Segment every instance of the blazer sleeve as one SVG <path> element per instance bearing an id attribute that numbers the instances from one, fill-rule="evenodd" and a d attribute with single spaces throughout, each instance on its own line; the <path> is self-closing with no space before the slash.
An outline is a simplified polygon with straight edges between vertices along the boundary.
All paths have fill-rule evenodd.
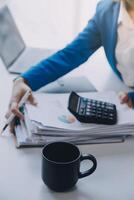
<path id="1" fill-rule="evenodd" d="M 99 29 L 97 24 L 98 22 L 98 12 L 97 10 L 94 16 L 88 23 L 84 30 L 69 44 L 63 49 L 54 54 L 48 58 L 40 62 L 35 66 L 31 67 L 29 70 L 22 74 L 21 75 L 27 82 L 30 87 L 34 91 L 47 84 L 54 81 L 77 67 L 86 61 L 101 45 L 101 39 Z"/>
<path id="2" fill-rule="evenodd" d="M 128 95 L 131 99 L 134 105 L 134 92 L 128 92 Z"/>

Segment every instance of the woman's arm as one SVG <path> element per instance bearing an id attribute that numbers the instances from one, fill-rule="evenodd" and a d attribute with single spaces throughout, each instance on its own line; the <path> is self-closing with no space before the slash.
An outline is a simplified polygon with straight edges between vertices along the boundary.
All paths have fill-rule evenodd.
<path id="1" fill-rule="evenodd" d="M 9 108 L 7 114 L 7 118 L 12 112 L 16 115 L 21 118 L 23 117 L 18 108 L 18 103 L 19 101 L 27 90 L 31 89 L 32 92 L 32 90 L 36 90 L 45 85 L 53 81 L 74 69 L 84 62 L 101 46 L 101 39 L 100 34 L 97 23 L 98 23 L 98 11 L 96 11 L 96 13 L 94 17 L 89 21 L 85 29 L 78 36 L 73 42 L 68 45 L 63 49 L 59 51 L 47 59 L 44 60 L 21 75 L 21 77 L 17 79 L 14 83 L 14 86 L 12 92 L 12 96 L 11 96 Z M 33 104 L 37 104 L 31 91 L 31 95 L 28 100 Z"/>
<path id="2" fill-rule="evenodd" d="M 45 85 L 53 81 L 69 72 L 77 67 L 86 61 L 101 45 L 101 40 L 99 32 L 97 25 L 97 13 L 88 23 L 85 29 L 78 36 L 73 42 L 68 45 L 63 49 L 59 51 L 47 59 L 44 60 L 21 75 L 27 82 L 29 86 L 30 86 L 32 90 L 36 90 Z"/>

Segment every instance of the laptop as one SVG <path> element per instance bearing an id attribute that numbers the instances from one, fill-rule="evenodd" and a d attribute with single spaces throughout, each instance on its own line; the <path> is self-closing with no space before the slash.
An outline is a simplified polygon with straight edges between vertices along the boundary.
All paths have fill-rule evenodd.
<path id="1" fill-rule="evenodd" d="M 83 76 L 72 77 L 68 76 L 65 76 L 61 78 L 56 81 L 53 82 L 40 89 L 39 92 L 52 93 L 69 93 L 73 91 L 78 92 L 95 92 L 97 91 L 95 87 L 90 81 L 87 77 Z"/>
<path id="2" fill-rule="evenodd" d="M 22 73 L 32 66 L 36 65 L 37 63 L 46 58 L 52 55 L 55 51 L 51 49 L 48 49 L 27 47 L 23 39 L 22 38 L 20 33 L 16 25 L 13 17 L 8 7 L 4 6 L 5 7 L 0 8 L 0 56 L 4 64 L 9 72 L 12 73 L 18 74 Z"/>

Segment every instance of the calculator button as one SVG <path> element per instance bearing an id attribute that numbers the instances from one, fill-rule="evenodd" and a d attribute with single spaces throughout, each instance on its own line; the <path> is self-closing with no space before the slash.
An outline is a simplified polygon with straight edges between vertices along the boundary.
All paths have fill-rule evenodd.
<path id="1" fill-rule="evenodd" d="M 96 113 L 96 110 L 94 109 L 93 108 L 92 113 Z"/>
<path id="2" fill-rule="evenodd" d="M 97 109 L 102 107 L 101 106 L 100 104 L 96 104 Z"/>
<path id="3" fill-rule="evenodd" d="M 107 105 L 107 109 L 112 110 L 115 108 L 108 106 Z"/>
<path id="4" fill-rule="evenodd" d="M 106 114 L 108 111 L 108 109 L 104 108 L 103 112 L 104 111 Z"/>
<path id="5" fill-rule="evenodd" d="M 97 109 L 96 111 L 98 114 L 102 113 L 102 111 Z"/>
<path id="6" fill-rule="evenodd" d="M 95 103 L 97 101 L 93 100 L 92 99 L 92 103 Z"/>
<path id="7" fill-rule="evenodd" d="M 110 121 L 111 119 L 111 121 L 115 118 L 109 118 Z"/>
<path id="8" fill-rule="evenodd" d="M 92 106 L 92 103 L 90 102 L 86 105 Z"/>
<path id="9" fill-rule="evenodd" d="M 100 107 L 96 109 L 99 111 L 102 112 L 102 109 Z"/>
<path id="10" fill-rule="evenodd" d="M 96 110 L 96 106 L 92 106 L 92 109 L 95 110 Z"/>
<path id="11" fill-rule="evenodd" d="M 91 105 L 95 107 L 97 105 L 95 103 L 91 103 L 93 104 Z"/>
<path id="12" fill-rule="evenodd" d="M 90 112 L 86 112 L 86 115 L 90 115 Z"/>
<path id="13" fill-rule="evenodd" d="M 105 105 L 101 105 L 101 108 L 105 108 Z"/>
<path id="14" fill-rule="evenodd" d="M 107 103 L 107 105 L 113 107 L 114 105 L 110 103 Z"/>
<path id="15" fill-rule="evenodd" d="M 81 115 L 84 115 L 85 111 L 82 107 L 79 111 L 80 116 Z"/>
<path id="16" fill-rule="evenodd" d="M 108 113 L 110 114 L 114 114 L 116 112 L 114 110 L 110 110 Z"/>

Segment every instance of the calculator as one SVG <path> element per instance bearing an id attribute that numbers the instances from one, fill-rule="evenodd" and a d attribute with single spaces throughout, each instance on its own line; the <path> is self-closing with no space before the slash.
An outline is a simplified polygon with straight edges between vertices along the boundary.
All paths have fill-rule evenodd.
<path id="1" fill-rule="evenodd" d="M 85 98 L 80 96 L 74 92 L 71 92 L 70 97 L 69 95 L 68 107 L 69 111 L 78 119 L 78 121 L 85 123 L 94 123 L 103 124 L 112 125 L 117 123 L 117 114 L 116 105 L 112 103 L 102 101 L 93 99 Z"/>

